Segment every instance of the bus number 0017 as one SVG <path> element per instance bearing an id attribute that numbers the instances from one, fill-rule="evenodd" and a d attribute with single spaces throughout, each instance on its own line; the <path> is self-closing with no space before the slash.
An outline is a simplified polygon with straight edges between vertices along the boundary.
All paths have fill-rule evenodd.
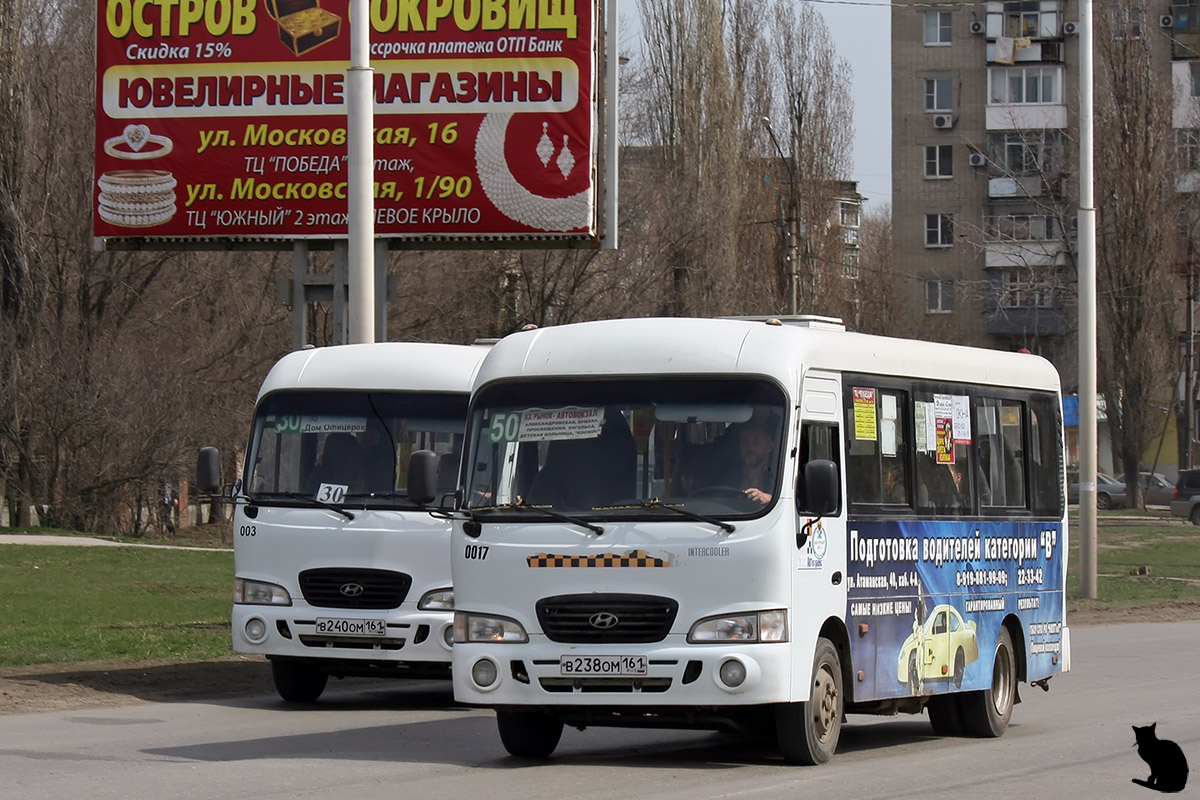
<path id="1" fill-rule="evenodd" d="M 486 559 L 488 553 L 489 547 L 487 546 L 469 544 L 465 546 L 465 558 L 475 560 L 482 560 Z"/>

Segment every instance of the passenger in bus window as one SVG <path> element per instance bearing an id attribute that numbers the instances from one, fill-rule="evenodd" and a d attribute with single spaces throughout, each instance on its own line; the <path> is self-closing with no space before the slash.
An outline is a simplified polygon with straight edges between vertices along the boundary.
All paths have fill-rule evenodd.
<path id="1" fill-rule="evenodd" d="M 891 505 L 907 505 L 908 501 L 902 466 L 897 458 L 884 458 L 883 463 L 882 483 L 883 487 L 883 503 Z"/>
<path id="2" fill-rule="evenodd" d="M 367 491 L 378 492 L 391 491 L 395 489 L 396 450 L 391 437 L 382 421 L 374 418 L 368 420 L 365 430 L 357 435 L 357 440 L 361 454 L 363 469 L 367 484 Z"/>
<path id="3" fill-rule="evenodd" d="M 955 461 L 946 464 L 949 480 L 943 482 L 943 487 L 944 496 L 941 505 L 946 512 L 954 514 L 966 513 L 970 508 L 970 487 L 962 462 Z"/>
<path id="4" fill-rule="evenodd" d="M 351 493 L 361 491 L 362 485 L 361 475 L 362 471 L 361 455 L 355 436 L 349 433 L 332 433 L 326 437 L 318 464 L 314 470 L 310 479 L 309 493 L 315 493 L 323 483 L 348 486 Z"/>

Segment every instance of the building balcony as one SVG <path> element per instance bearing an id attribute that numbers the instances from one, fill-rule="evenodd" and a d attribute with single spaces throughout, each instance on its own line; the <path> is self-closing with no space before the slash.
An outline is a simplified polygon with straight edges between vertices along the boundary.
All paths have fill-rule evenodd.
<path id="1" fill-rule="evenodd" d="M 987 334 L 998 336 L 1053 336 L 1062 335 L 1067 332 L 1065 310 L 1060 307 L 1002 307 L 997 304 L 995 308 L 989 309 L 987 324 Z"/>

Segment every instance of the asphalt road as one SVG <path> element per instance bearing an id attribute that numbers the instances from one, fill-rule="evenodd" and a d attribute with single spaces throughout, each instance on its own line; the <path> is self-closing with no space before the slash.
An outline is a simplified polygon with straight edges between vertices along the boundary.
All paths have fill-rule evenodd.
<path id="1" fill-rule="evenodd" d="M 785 767 L 769 740 L 710 733 L 605 729 L 567 730 L 553 760 L 535 763 L 505 756 L 490 712 L 454 707 L 447 684 L 423 682 L 364 689 L 348 681 L 330 689 L 319 705 L 299 710 L 287 708 L 272 695 L 224 702 L 137 705 L 123 708 L 6 716 L 0 720 L 0 796 L 14 800 L 89 799 L 292 798 L 537 800 L 751 798 L 1088 798 L 1157 797 L 1130 780 L 1149 775 L 1133 746 L 1132 726 L 1158 721 L 1158 735 L 1178 742 L 1195 770 L 1200 769 L 1200 621 L 1073 628 L 1073 673 L 1055 678 L 1048 694 L 1025 685 L 1009 731 L 999 740 L 934 738 L 925 717 L 849 717 L 834 761 L 817 768 Z M 1180 796 L 1200 791 L 1194 784 Z"/>

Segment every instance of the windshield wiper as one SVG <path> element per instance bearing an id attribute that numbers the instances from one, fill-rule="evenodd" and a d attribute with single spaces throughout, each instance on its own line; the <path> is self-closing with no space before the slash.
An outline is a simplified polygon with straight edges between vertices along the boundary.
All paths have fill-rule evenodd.
<path id="1" fill-rule="evenodd" d="M 344 516 L 349 520 L 354 520 L 355 516 L 350 512 L 339 506 L 323 502 L 309 495 L 293 492 L 283 492 L 278 494 L 292 499 L 304 501 L 315 507 L 322 508 L 333 511 Z"/>
<path id="2" fill-rule="evenodd" d="M 522 499 L 518 498 L 517 502 L 500 505 L 480 507 L 468 509 L 469 513 L 494 510 L 531 510 L 549 517 L 583 527 L 599 535 L 604 534 L 604 528 L 573 516 L 556 511 L 546 507 L 526 504 Z"/>
<path id="3" fill-rule="evenodd" d="M 697 513 L 676 505 L 669 505 L 662 502 L 659 498 L 655 497 L 647 501 L 626 506 L 620 506 L 612 507 L 612 510 L 626 508 L 663 509 L 693 520 L 707 523 L 718 527 L 728 533 L 735 532 L 735 525 L 707 515 Z"/>
<path id="4" fill-rule="evenodd" d="M 392 503 L 404 504 L 408 508 L 420 510 L 423 507 L 406 497 L 394 492 L 371 492 L 367 493 L 349 493 L 344 496 L 348 499 L 353 498 L 358 501 L 366 502 L 377 501 L 385 501 Z"/>

